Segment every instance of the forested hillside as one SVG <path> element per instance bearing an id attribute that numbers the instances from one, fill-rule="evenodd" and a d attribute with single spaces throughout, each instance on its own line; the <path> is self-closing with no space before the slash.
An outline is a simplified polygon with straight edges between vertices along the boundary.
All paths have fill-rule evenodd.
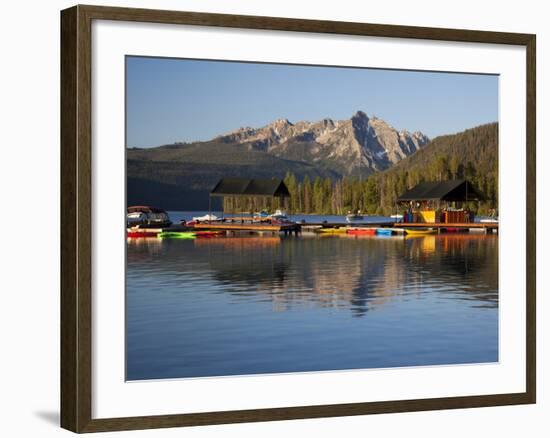
<path id="1" fill-rule="evenodd" d="M 434 139 L 424 148 L 402 160 L 389 170 L 374 174 L 365 179 L 347 176 L 336 180 L 321 178 L 298 180 L 292 172 L 287 173 L 285 181 L 291 193 L 291 210 L 295 212 L 322 214 L 344 214 L 350 211 L 359 210 L 373 214 L 388 214 L 395 210 L 395 201 L 399 195 L 422 181 L 437 181 L 466 178 L 472 182 L 485 196 L 487 201 L 480 204 L 479 213 L 483 214 L 493 208 L 498 208 L 498 123 L 493 123 L 466 130 L 457 134 L 441 136 Z M 477 210 L 477 204 L 471 204 L 470 208 Z"/>

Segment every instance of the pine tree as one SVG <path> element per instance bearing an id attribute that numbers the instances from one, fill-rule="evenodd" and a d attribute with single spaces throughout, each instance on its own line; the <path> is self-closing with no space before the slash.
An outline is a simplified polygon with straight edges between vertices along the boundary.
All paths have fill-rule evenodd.
<path id="1" fill-rule="evenodd" d="M 312 213 L 312 189 L 310 179 L 308 175 L 306 175 L 303 181 L 303 190 L 304 214 L 308 214 Z"/>

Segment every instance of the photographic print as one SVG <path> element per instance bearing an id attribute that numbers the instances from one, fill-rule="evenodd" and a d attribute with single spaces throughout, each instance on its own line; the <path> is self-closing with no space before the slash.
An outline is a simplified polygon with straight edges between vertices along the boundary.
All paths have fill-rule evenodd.
<path id="1" fill-rule="evenodd" d="M 247 62 L 126 56 L 126 380 L 190 378 L 492 363 L 499 361 L 499 262 L 498 153 L 499 75 Z"/>

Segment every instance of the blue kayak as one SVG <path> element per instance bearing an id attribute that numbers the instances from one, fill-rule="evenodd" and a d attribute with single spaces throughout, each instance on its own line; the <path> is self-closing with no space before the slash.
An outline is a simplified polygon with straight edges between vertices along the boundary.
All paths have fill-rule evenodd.
<path id="1" fill-rule="evenodd" d="M 377 228 L 376 230 L 376 234 L 379 235 L 385 236 L 389 236 L 393 235 L 393 230 L 390 228 Z"/>

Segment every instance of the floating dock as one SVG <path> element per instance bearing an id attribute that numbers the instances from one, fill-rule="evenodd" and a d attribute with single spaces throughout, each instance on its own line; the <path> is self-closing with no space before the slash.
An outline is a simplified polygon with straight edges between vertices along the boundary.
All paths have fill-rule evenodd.
<path id="1" fill-rule="evenodd" d="M 446 229 L 478 230 L 483 231 L 487 233 L 498 232 L 499 226 L 497 222 L 474 222 L 470 223 L 395 223 L 393 227 L 402 229 L 407 228 L 429 228 L 436 229 L 440 232 L 445 232 Z"/>
<path id="2" fill-rule="evenodd" d="M 395 222 L 389 221 L 368 222 L 362 221 L 351 222 L 353 223 L 345 222 L 300 222 L 301 226 L 314 227 L 332 228 L 335 227 L 392 227 Z"/>
<path id="3" fill-rule="evenodd" d="M 280 224 L 241 222 L 210 222 L 212 223 L 204 222 L 202 223 L 198 223 L 194 225 L 194 229 L 213 230 L 236 231 L 265 232 L 280 233 L 289 234 L 301 232 L 301 225 L 293 223 L 287 224 Z"/>

